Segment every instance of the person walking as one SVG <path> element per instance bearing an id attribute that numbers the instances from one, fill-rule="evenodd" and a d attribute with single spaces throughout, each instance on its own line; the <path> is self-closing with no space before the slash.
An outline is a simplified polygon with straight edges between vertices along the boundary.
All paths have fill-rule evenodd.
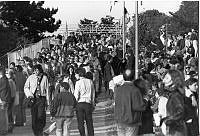
<path id="1" fill-rule="evenodd" d="M 78 103 L 77 105 L 76 112 L 78 124 L 78 128 L 81 136 L 85 136 L 86 135 L 85 132 L 84 121 L 86 121 L 88 135 L 90 136 L 94 136 L 94 129 L 93 124 L 92 113 L 94 109 L 94 104 L 95 104 L 94 100 L 95 96 L 95 90 L 94 86 L 93 81 L 84 77 L 85 75 L 85 69 L 83 68 L 79 68 L 76 72 L 75 77 L 80 80 L 78 80 L 75 85 L 75 90 L 74 95 Z"/>
<path id="2" fill-rule="evenodd" d="M 43 70 L 41 65 L 38 64 L 34 66 L 34 74 L 33 74 L 30 76 L 28 78 L 24 86 L 24 91 L 27 98 L 34 98 L 34 100 L 33 104 L 31 108 L 32 122 L 32 126 L 33 132 L 35 136 L 42 136 L 43 130 L 44 126 L 45 128 L 46 120 L 46 109 L 47 103 L 49 106 L 49 84 L 47 76 L 43 74 Z"/>
<path id="3" fill-rule="evenodd" d="M 5 135 L 7 133 L 8 129 L 8 113 L 7 115 L 8 109 L 8 104 L 10 103 L 11 97 L 11 92 L 8 79 L 6 76 L 6 72 L 4 68 L 2 67 L 0 67 L 0 135 Z"/>
<path id="4" fill-rule="evenodd" d="M 54 98 L 50 107 L 51 116 L 54 117 L 55 117 L 56 123 L 56 136 L 70 136 L 69 127 L 72 121 L 72 117 L 73 119 L 76 104 L 76 100 L 74 96 L 70 91 L 70 88 L 69 83 L 65 82 L 62 82 L 60 85 L 60 94 L 59 92 L 55 98 Z"/>
<path id="5" fill-rule="evenodd" d="M 15 106 L 16 114 L 15 125 L 18 126 L 24 126 L 26 122 L 25 106 L 24 108 L 23 103 L 25 97 L 24 88 L 24 86 L 26 81 L 26 77 L 24 73 L 23 74 L 23 70 L 22 66 L 18 65 L 16 67 L 15 77 L 16 89 L 16 93 L 19 97 L 17 98 L 16 96 L 16 99 L 19 99 L 15 101 L 19 101 L 19 104 Z"/>
<path id="6" fill-rule="evenodd" d="M 128 69 L 124 71 L 123 75 L 124 81 L 125 79 L 124 84 L 116 88 L 115 89 L 115 104 L 114 117 L 116 121 L 117 125 L 117 132 L 119 136 L 138 136 L 139 125 L 140 127 L 142 123 L 141 116 L 142 118 L 142 110 L 143 112 L 146 108 L 142 95 L 139 89 L 134 85 L 133 81 L 134 77 L 134 73 L 132 70 Z"/>
<path id="7" fill-rule="evenodd" d="M 112 62 L 112 56 L 108 54 L 109 55 L 105 55 L 105 57 L 107 61 L 104 67 L 103 76 L 104 74 L 104 85 L 106 92 L 106 94 L 107 96 L 112 98 L 112 93 L 110 89 L 109 88 L 109 82 L 113 79 L 114 75 L 114 72 L 111 64 Z"/>
<path id="8" fill-rule="evenodd" d="M 13 70 L 9 70 L 8 72 L 8 76 L 7 77 L 9 82 L 11 93 L 11 98 L 10 102 L 8 106 L 8 117 L 9 127 L 8 131 L 11 132 L 13 131 L 13 126 L 15 121 L 14 112 L 14 105 L 16 97 L 16 85 L 14 79 L 14 72 Z"/>

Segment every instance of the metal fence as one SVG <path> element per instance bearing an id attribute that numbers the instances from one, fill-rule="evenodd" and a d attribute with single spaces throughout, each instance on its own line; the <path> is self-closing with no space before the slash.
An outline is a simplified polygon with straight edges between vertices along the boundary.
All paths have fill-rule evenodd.
<path id="1" fill-rule="evenodd" d="M 0 66 L 2 66 L 6 68 L 8 67 L 8 57 L 6 53 L 5 55 L 1 56 L 0 59 Z"/>

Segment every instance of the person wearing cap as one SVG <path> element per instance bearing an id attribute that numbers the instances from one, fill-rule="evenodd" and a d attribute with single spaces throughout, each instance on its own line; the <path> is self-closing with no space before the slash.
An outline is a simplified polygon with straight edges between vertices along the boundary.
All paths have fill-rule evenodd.
<path id="1" fill-rule="evenodd" d="M 68 83 L 66 82 L 61 82 L 60 85 L 60 91 L 53 100 L 50 107 L 50 112 L 52 117 L 55 117 L 56 123 L 56 136 L 70 136 L 69 127 L 70 123 L 71 124 L 75 109 L 76 105 L 76 99 L 72 93 L 71 93 L 69 89 L 70 87 Z"/>

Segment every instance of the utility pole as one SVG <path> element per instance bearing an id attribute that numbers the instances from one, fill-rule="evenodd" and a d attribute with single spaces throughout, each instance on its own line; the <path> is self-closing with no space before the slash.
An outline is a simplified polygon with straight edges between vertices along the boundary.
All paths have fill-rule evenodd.
<path id="1" fill-rule="evenodd" d="M 66 23 L 66 38 L 68 35 L 68 29 L 67 20 Z"/>
<path id="2" fill-rule="evenodd" d="M 126 47 L 125 42 L 125 1 L 123 1 L 123 58 L 125 58 Z"/>
<path id="3" fill-rule="evenodd" d="M 138 1 L 135 1 L 135 79 L 139 78 L 138 77 Z"/>

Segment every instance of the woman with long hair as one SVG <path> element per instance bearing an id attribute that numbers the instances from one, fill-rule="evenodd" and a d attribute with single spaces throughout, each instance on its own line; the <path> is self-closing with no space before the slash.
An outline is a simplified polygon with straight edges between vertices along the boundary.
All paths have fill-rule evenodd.
<path id="1" fill-rule="evenodd" d="M 66 73 L 68 74 L 69 78 L 73 83 L 74 87 L 75 85 L 76 80 L 75 75 L 75 70 L 74 66 L 70 65 L 67 69 Z"/>
<path id="2" fill-rule="evenodd" d="M 166 124 L 167 128 L 167 135 L 170 136 L 187 136 L 187 128 L 184 120 L 185 114 L 184 102 L 184 98 L 185 90 L 184 91 L 185 83 L 184 78 L 180 71 L 176 70 L 169 70 L 164 77 L 163 81 L 165 86 L 169 92 L 169 98 L 166 107 L 167 112 L 167 116 L 164 122 Z"/>

